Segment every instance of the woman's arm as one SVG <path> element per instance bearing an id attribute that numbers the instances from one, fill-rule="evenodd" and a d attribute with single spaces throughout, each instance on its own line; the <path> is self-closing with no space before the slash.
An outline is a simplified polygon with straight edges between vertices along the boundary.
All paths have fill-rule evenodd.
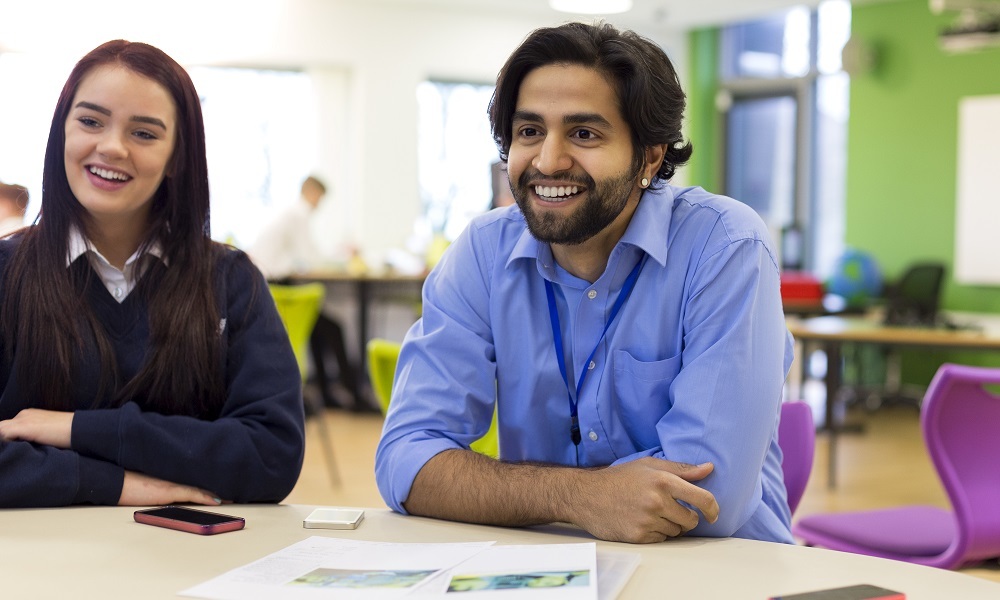
<path id="1" fill-rule="evenodd" d="M 115 465 L 94 459 L 83 458 L 68 449 L 74 413 L 37 409 L 24 409 L 12 419 L 0 421 L 0 471 L 4 473 L 5 486 L 0 487 L 0 506 L 28 506 L 72 504 L 96 500 L 85 496 L 81 497 L 80 492 L 96 491 L 106 486 L 95 485 L 84 471 L 103 475 L 110 493 L 101 503 L 110 503 L 114 489 L 120 480 L 121 493 L 117 501 L 118 505 L 133 505 L 140 506 L 175 503 L 219 504 L 221 500 L 203 490 L 154 478 L 138 473 L 126 471 Z M 70 468 L 59 463 L 75 463 L 79 478 L 52 475 L 59 472 L 68 473 Z M 70 501 L 61 501 L 70 494 L 74 494 Z M 31 465 L 31 469 L 24 469 L 24 465 Z M 40 489 L 46 493 L 36 494 Z"/>

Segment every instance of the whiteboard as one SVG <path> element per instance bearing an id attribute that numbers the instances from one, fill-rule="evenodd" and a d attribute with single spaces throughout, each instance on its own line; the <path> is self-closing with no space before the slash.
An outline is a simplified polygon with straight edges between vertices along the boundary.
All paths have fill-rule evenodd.
<path id="1" fill-rule="evenodd" d="M 966 97 L 959 101 L 959 123 L 955 247 L 955 278 L 958 283 L 973 285 L 1000 285 L 1000 95 L 993 96 Z"/>

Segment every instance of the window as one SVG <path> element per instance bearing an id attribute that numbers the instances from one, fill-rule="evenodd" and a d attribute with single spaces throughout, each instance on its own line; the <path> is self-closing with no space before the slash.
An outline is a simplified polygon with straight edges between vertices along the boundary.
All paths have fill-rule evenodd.
<path id="1" fill-rule="evenodd" d="M 319 152 L 319 122 L 317 102 L 311 78 L 302 72 L 228 68 L 196 67 L 188 70 L 201 98 L 204 117 L 212 203 L 212 237 L 245 246 L 253 242 L 262 226 L 278 207 L 297 200 L 301 183 L 316 165 Z"/>
<path id="2" fill-rule="evenodd" d="M 0 54 L 0 82 L 21 82 L 25 85 L 4 86 L 4 93 L 0 94 L 0 114 L 4 115 L 4 129 L 0 146 L 0 181 L 22 185 L 28 188 L 30 201 L 25 218 L 27 223 L 33 221 L 40 207 L 42 176 L 45 148 L 54 109 L 62 87 L 73 66 L 73 61 L 55 59 L 40 55 L 13 53 Z"/>
<path id="3" fill-rule="evenodd" d="M 423 207 L 421 221 L 417 224 L 418 234 L 427 239 L 434 235 L 441 235 L 453 241 L 473 217 L 489 209 L 492 197 L 492 165 L 500 159 L 491 134 L 487 111 L 493 89 L 492 85 L 427 81 L 418 85 L 417 92 L 419 117 L 418 126 L 418 170 L 420 195 Z"/>
<path id="4" fill-rule="evenodd" d="M 799 6 L 772 17 L 725 27 L 721 34 L 720 95 L 724 126 L 724 193 L 753 206 L 769 226 L 782 252 L 782 262 L 789 268 L 806 268 L 822 276 L 828 274 L 843 249 L 844 225 L 844 189 L 846 158 L 846 130 L 848 111 L 848 79 L 840 64 L 841 51 L 850 34 L 850 4 L 845 0 L 826 0 L 814 11 Z"/>
<path id="5" fill-rule="evenodd" d="M 296 199 L 301 182 L 317 164 L 319 128 L 316 96 L 309 76 L 301 72 L 196 67 L 187 69 L 201 97 L 205 121 L 212 204 L 212 234 L 215 239 L 247 244 L 254 240 L 262 223 L 276 207 Z M 4 143 L 0 144 L 0 181 L 23 185 L 29 189 L 30 201 L 26 217 L 29 222 L 35 218 L 40 207 L 44 153 L 53 111 L 60 91 L 73 66 L 73 61 L 57 60 L 38 54 L 0 53 L 0 81 L 30 81 L 30 86 L 18 88 L 20 92 L 0 94 L 0 114 L 6 115 Z"/>

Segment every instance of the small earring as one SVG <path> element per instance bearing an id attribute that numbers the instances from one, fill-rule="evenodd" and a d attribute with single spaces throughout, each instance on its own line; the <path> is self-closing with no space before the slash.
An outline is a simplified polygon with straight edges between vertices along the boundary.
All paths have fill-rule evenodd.
<path id="1" fill-rule="evenodd" d="M 640 183 L 642 188 L 646 188 L 649 184 L 649 180 L 650 179 L 643 177 Z"/>

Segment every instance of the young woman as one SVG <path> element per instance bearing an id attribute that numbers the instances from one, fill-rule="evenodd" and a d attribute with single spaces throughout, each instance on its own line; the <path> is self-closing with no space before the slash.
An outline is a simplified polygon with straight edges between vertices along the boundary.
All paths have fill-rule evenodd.
<path id="1" fill-rule="evenodd" d="M 36 224 L 0 242 L 0 507 L 93 504 L 150 505 L 171 503 L 278 502 L 290 492 L 301 470 L 304 442 L 300 377 L 291 347 L 262 276 L 243 253 L 212 242 L 209 236 L 209 196 L 204 130 L 198 95 L 187 73 L 162 51 L 147 45 L 117 40 L 102 45 L 82 58 L 70 74 L 57 103 L 46 148 L 41 210 Z"/>

